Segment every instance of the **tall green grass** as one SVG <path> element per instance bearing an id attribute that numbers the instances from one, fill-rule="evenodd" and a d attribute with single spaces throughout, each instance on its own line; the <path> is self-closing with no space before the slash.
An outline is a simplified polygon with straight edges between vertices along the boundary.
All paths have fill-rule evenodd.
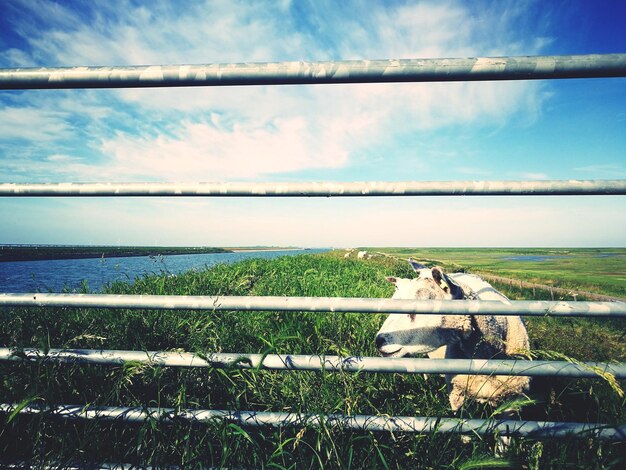
<path id="1" fill-rule="evenodd" d="M 351 432 L 322 428 L 286 429 L 243 429 L 231 423 L 190 424 L 182 421 L 170 425 L 151 420 L 143 424 L 62 421 L 45 416 L 0 418 L 0 455 L 14 460 L 25 459 L 38 465 L 77 462 L 123 462 L 139 465 L 163 465 L 281 468 L 479 468 L 510 465 L 537 468 L 574 464 L 589 468 L 606 468 L 620 464 L 622 445 L 575 439 L 542 442 L 530 439 L 517 440 L 504 457 L 493 460 L 493 438 L 475 439 L 464 445 L 457 435 Z M 451 416 L 444 381 L 441 377 L 420 375 L 204 369 L 195 370 L 154 367 L 131 363 L 121 367 L 82 366 L 41 362 L 28 364 L 0 364 L 0 395 L 3 402 L 47 404 L 76 404 L 303 412 L 322 413 Z M 93 309 L 5 309 L 0 312 L 0 343 L 9 347 L 132 349 L 137 350 L 184 350 L 202 353 L 217 352 L 376 355 L 373 339 L 383 316 L 355 313 L 206 312 L 191 311 L 136 311 Z M 288 257 L 271 260 L 252 260 L 173 276 L 167 273 L 145 277 L 133 283 L 115 283 L 106 292 L 120 294 L 213 295 L 257 295 L 389 297 L 394 289 L 383 279 L 388 275 L 412 277 L 409 266 L 393 260 L 366 261 L 348 260 L 332 255 Z M 602 380 L 562 381 L 540 384 L 537 400 L 541 403 L 528 411 L 531 418 L 614 423 L 625 422 L 624 403 Z M 571 346 L 542 326 L 545 320 L 534 320 L 529 325 L 533 343 L 543 349 L 571 353 Z M 488 418 L 493 410 L 469 402 L 462 415 Z M 596 336 L 588 342 L 582 334 L 577 339 L 589 349 L 587 359 L 607 359 L 595 353 Z"/>

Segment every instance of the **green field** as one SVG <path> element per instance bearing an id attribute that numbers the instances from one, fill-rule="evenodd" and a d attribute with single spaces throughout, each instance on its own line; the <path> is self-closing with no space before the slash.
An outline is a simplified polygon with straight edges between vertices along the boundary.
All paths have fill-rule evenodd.
<path id="1" fill-rule="evenodd" d="M 286 429 L 243 429 L 231 423 L 189 424 L 183 421 L 167 424 L 152 420 L 140 425 L 98 422 L 66 422 L 44 416 L 0 416 L 0 457 L 33 460 L 37 466 L 67 464 L 74 462 L 123 462 L 135 465 L 248 468 L 472 468 L 515 466 L 521 468 L 623 468 L 626 444 L 604 443 L 586 439 L 515 440 L 504 457 L 493 457 L 493 438 L 476 438 L 464 445 L 458 436 L 394 433 L 344 432 L 324 428 Z M 43 404 L 78 404 L 326 413 L 432 416 L 451 416 L 443 379 L 434 375 L 426 379 L 421 375 L 311 372 L 277 372 L 258 370 L 161 368 L 130 363 L 122 367 L 85 366 L 42 362 L 29 364 L 0 363 L 0 394 L 3 402 Z M 353 313 L 323 313 L 144 311 L 58 308 L 54 309 L 0 309 L 0 347 L 85 348 L 210 352 L 375 355 L 374 336 L 384 316 Z M 132 284 L 115 283 L 106 292 L 118 294 L 243 295 L 389 297 L 393 290 L 384 276 L 413 276 L 407 263 L 386 258 L 368 260 L 344 259 L 342 251 L 323 255 L 285 257 L 272 260 L 252 260 L 179 275 L 151 275 Z M 601 379 L 587 380 L 537 379 L 532 397 L 537 403 L 522 411 L 527 419 L 617 423 L 626 423 L 625 403 L 613 386 Z M 551 357 L 551 351 L 584 360 L 626 360 L 623 322 L 534 318 L 527 323 L 536 357 Z M 489 417 L 495 410 L 469 402 L 462 412 L 463 416 Z M 512 298 L 527 296 L 529 291 L 501 289 Z"/>
<path id="2" fill-rule="evenodd" d="M 378 251 L 406 258 L 411 256 L 416 259 L 442 265 L 452 270 L 462 269 L 476 273 L 488 273 L 551 286 L 575 289 L 626 298 L 626 248 L 565 249 L 561 248 L 501 248 L 496 249 L 450 248 L 363 248 L 373 252 Z M 509 259 L 523 257 L 528 259 Z"/>
<path id="3" fill-rule="evenodd" d="M 0 245 L 0 262 L 7 261 L 29 261 L 36 260 L 69 259 L 100 258 L 145 256 L 176 255 L 216 253 L 225 253 L 231 251 L 226 249 L 213 247 L 160 247 L 110 246 L 35 246 L 13 245 Z"/>

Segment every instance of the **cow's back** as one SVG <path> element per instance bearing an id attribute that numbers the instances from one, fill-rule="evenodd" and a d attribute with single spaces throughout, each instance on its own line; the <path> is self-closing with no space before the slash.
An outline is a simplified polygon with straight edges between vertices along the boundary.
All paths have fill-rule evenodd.
<path id="1" fill-rule="evenodd" d="M 446 357 L 463 357 L 462 350 L 473 350 L 469 357 L 488 359 L 526 353 L 529 348 L 529 341 L 525 325 L 521 317 L 515 316 L 476 315 L 474 319 L 477 326 L 485 336 L 483 346 L 458 344 L 453 348 L 449 348 Z M 523 376 L 479 375 L 459 375 L 446 375 L 450 393 L 450 403 L 453 410 L 457 410 L 468 396 L 481 403 L 489 403 L 495 406 L 504 400 L 528 392 L 531 377 Z M 476 275 L 464 273 L 455 273 L 448 276 L 461 286 L 468 297 L 484 301 L 497 301 L 510 304 L 510 300 L 488 283 Z"/>
<path id="2" fill-rule="evenodd" d="M 508 356 L 527 353 L 530 346 L 527 331 L 523 319 L 519 316 L 495 316 L 484 315 L 476 317 L 480 327 L 487 335 L 491 332 L 495 341 L 501 341 L 502 352 Z M 449 276 L 461 286 L 467 295 L 486 301 L 499 301 L 507 304 L 511 304 L 508 298 L 478 276 L 466 273 L 455 273 Z"/>
<path id="3" fill-rule="evenodd" d="M 465 273 L 455 273 L 448 276 L 462 287 L 465 293 L 475 296 L 480 300 L 491 301 L 498 301 L 509 304 L 511 303 L 508 298 L 494 288 L 487 282 L 476 275 Z"/>

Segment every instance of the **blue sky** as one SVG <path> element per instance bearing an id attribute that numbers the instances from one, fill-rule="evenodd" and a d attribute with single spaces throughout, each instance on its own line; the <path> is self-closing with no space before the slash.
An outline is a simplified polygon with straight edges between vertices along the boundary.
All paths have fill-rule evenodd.
<path id="1" fill-rule="evenodd" d="M 607 79 L 505 82 L 101 90 L 69 90 L 0 92 L 0 182 L 186 181 L 368 181 L 501 179 L 512 180 L 626 178 L 626 78 Z M 277 1 L 137 2 L 20 0 L 0 3 L 0 67 L 173 64 L 231 62 L 577 54 L 626 52 L 626 3 L 617 1 L 503 1 L 453 2 Z M 626 197 L 597 197 L 294 199 L 0 199 L 0 243 L 183 245 L 418 246 L 626 246 Z"/>

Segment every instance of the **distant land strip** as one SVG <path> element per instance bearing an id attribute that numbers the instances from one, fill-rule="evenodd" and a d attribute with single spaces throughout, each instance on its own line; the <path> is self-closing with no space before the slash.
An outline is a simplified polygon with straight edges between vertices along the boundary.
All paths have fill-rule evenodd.
<path id="1" fill-rule="evenodd" d="M 125 247 L 103 246 L 22 246 L 6 245 L 0 247 L 0 262 L 46 260 L 100 258 L 129 257 L 174 255 L 232 253 L 230 249 L 211 247 Z"/>

